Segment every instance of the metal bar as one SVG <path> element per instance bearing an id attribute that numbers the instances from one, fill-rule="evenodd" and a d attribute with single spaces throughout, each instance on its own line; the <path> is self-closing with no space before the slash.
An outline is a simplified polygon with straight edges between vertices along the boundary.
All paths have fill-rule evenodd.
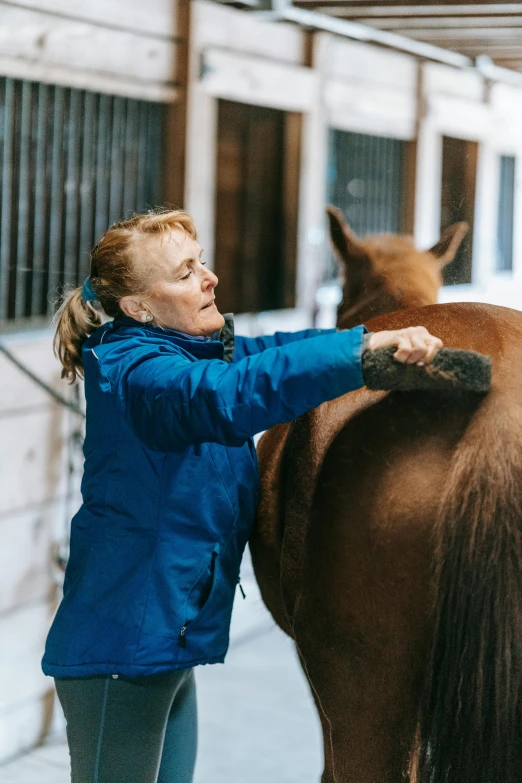
<path id="1" fill-rule="evenodd" d="M 64 145 L 65 157 L 64 170 L 65 174 L 64 191 L 64 246 L 63 283 L 68 284 L 78 284 L 77 273 L 79 197 L 79 173 L 80 135 L 81 101 L 82 93 L 76 89 L 71 89 L 67 118 L 65 124 Z"/>
<path id="2" fill-rule="evenodd" d="M 25 313 L 26 297 L 26 288 L 28 277 L 28 253 L 30 182 L 31 128 L 32 100 L 32 93 L 33 87 L 31 82 L 23 81 L 21 85 L 20 145 L 18 173 L 18 204 L 16 225 L 13 227 L 17 234 L 16 249 L 16 255 L 13 259 L 15 266 L 14 317 L 19 318 L 29 314 Z"/>
<path id="3" fill-rule="evenodd" d="M 97 98 L 94 93 L 86 92 L 84 99 L 84 108 L 82 130 L 81 168 L 80 181 L 80 216 L 78 262 L 78 277 L 80 281 L 89 274 L 88 264 L 90 252 L 95 243 L 94 229 L 95 215 L 95 159 L 96 145 L 95 133 L 97 121 Z"/>
<path id="4" fill-rule="evenodd" d="M 110 171 L 109 194 L 109 223 L 117 222 L 121 220 L 123 207 L 123 186 L 124 178 L 122 168 L 124 160 L 125 116 L 125 100 L 120 97 L 114 97 L 112 109 L 112 137 L 110 147 Z"/>
<path id="5" fill-rule="evenodd" d="M 52 309 L 54 303 L 48 299 L 50 293 L 55 298 L 62 273 L 63 243 L 62 233 L 63 221 L 63 142 L 64 128 L 65 104 L 65 89 L 56 86 L 54 90 L 53 113 L 53 121 L 51 145 L 51 158 L 50 197 L 48 267 L 48 275 L 46 297 L 46 305 L 47 313 Z"/>
<path id="6" fill-rule="evenodd" d="M 33 241 L 33 266 L 31 307 L 32 315 L 41 315 L 45 313 L 43 301 L 44 291 L 44 277 L 47 227 L 46 214 L 46 209 L 48 194 L 46 175 L 48 140 L 48 107 L 49 87 L 45 84 L 38 84 L 35 143 L 36 148 L 35 159 Z"/>
<path id="7" fill-rule="evenodd" d="M 15 366 L 57 402 L 83 418 L 85 418 L 85 413 L 76 405 L 65 398 L 43 381 L 12 354 L 6 346 L 0 343 L 0 352 Z"/>
<path id="8" fill-rule="evenodd" d="M 110 131 L 109 117 L 111 102 L 110 96 L 102 94 L 99 98 L 99 106 L 98 121 L 96 133 L 96 149 L 95 220 L 95 235 L 98 240 L 109 226 L 109 185 L 108 154 L 107 150 Z"/>
<path id="9" fill-rule="evenodd" d="M 139 163 L 138 158 L 139 145 L 138 140 L 139 118 L 139 102 L 135 100 L 127 99 L 127 112 L 124 153 L 124 181 L 123 204 L 123 215 L 129 218 L 129 212 L 136 210 L 138 202 L 137 194 L 138 168 Z"/>
<path id="10" fill-rule="evenodd" d="M 1 181 L 2 199 L 0 222 L 0 321 L 6 320 L 8 316 L 9 283 L 11 260 L 11 237 L 13 204 L 12 203 L 14 141 L 15 91 L 15 81 L 7 77 L 4 82 L 3 119 L 3 132 L 1 136 L 3 140 Z"/>
<path id="11" fill-rule="evenodd" d="M 146 186 L 147 145 L 147 134 L 148 126 L 147 105 L 145 102 L 141 101 L 139 105 L 138 153 L 137 191 L 137 211 L 142 212 L 148 208 Z"/>
<path id="12" fill-rule="evenodd" d="M 147 156 L 146 171 L 147 177 L 146 190 L 148 203 L 153 207 L 157 207 L 161 199 L 161 195 L 160 189 L 162 177 L 161 176 L 161 143 L 163 127 L 163 108 L 161 104 L 154 104 L 150 103 L 147 108 L 148 114 L 147 149 Z"/>

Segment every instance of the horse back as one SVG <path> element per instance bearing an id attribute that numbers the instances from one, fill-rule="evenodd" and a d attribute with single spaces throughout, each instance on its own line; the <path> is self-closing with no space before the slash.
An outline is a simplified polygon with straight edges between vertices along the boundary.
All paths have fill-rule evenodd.
<path id="1" fill-rule="evenodd" d="M 261 476 L 261 503 L 251 546 L 256 574 L 264 599 L 280 625 L 291 634 L 295 612 L 304 587 L 317 592 L 314 573 L 323 580 L 325 571 L 334 590 L 337 578 L 344 590 L 352 574 L 354 591 L 361 590 L 356 577 L 367 573 L 361 566 L 364 552 L 382 553 L 381 584 L 387 583 L 384 574 L 395 568 L 394 583 L 400 570 L 399 551 L 418 565 L 419 574 L 423 573 L 431 555 L 425 537 L 447 479 L 452 456 L 478 409 L 503 407 L 512 375 L 509 353 L 518 350 L 522 361 L 522 313 L 487 305 L 469 304 L 433 305 L 389 314 L 366 323 L 370 332 L 422 325 L 441 338 L 446 346 L 468 348 L 493 356 L 495 382 L 488 398 L 468 394 L 388 393 L 359 390 L 322 405 L 288 425 L 279 425 L 264 435 L 258 447 Z M 368 574 L 379 572 L 379 558 L 374 556 Z M 361 603 L 361 617 L 371 616 L 371 607 Z M 366 536 L 366 547 L 361 547 L 361 536 Z M 411 588 L 411 578 L 403 587 Z"/>

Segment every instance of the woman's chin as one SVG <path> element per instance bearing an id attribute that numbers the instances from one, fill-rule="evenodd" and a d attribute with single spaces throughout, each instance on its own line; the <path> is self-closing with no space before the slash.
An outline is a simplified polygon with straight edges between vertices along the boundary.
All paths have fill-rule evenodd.
<path id="1" fill-rule="evenodd" d="M 225 319 L 224 318 L 214 305 L 209 308 L 209 312 L 204 315 L 200 322 L 202 331 L 206 336 L 210 336 L 223 327 L 225 323 Z"/>

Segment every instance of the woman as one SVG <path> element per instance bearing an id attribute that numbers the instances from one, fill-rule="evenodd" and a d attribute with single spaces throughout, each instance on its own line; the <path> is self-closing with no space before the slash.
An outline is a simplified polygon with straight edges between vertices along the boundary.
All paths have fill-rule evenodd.
<path id="1" fill-rule="evenodd" d="M 192 218 L 182 210 L 137 215 L 108 229 L 92 253 L 89 279 L 66 299 L 59 314 L 54 347 L 70 382 L 84 375 L 87 407 L 83 504 L 72 521 L 70 555 L 64 582 L 64 594 L 47 639 L 42 670 L 53 678 L 66 717 L 73 783 L 190 783 L 196 756 L 196 707 L 193 668 L 201 664 L 223 662 L 227 649 L 231 611 L 242 555 L 255 515 L 258 492 L 258 471 L 252 436 L 278 422 L 289 421 L 327 400 L 362 386 L 361 353 L 366 348 L 397 346 L 396 359 L 406 362 L 429 362 L 442 343 L 422 328 L 365 335 L 364 326 L 343 332 L 314 330 L 256 338 L 233 337 L 231 321 L 223 319 L 214 302 L 217 277 L 205 267 Z M 94 299 L 113 320 L 102 324 Z"/>

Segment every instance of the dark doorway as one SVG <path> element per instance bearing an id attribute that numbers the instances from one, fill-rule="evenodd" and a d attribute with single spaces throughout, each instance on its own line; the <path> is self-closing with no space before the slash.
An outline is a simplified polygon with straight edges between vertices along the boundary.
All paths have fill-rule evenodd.
<path id="1" fill-rule="evenodd" d="M 466 221 L 470 226 L 470 230 L 459 248 L 454 260 L 446 266 L 443 272 L 443 281 L 445 285 L 468 284 L 472 282 L 472 263 L 473 233 L 478 143 L 449 137 L 443 137 L 442 166 L 441 219 L 441 231 L 453 224 L 460 221 Z"/>
<path id="2" fill-rule="evenodd" d="M 216 219 L 215 270 L 220 280 L 216 294 L 221 312 L 254 312 L 295 306 L 299 157 L 300 115 L 267 108 L 220 100 L 218 108 L 218 131 L 216 189 Z"/>

